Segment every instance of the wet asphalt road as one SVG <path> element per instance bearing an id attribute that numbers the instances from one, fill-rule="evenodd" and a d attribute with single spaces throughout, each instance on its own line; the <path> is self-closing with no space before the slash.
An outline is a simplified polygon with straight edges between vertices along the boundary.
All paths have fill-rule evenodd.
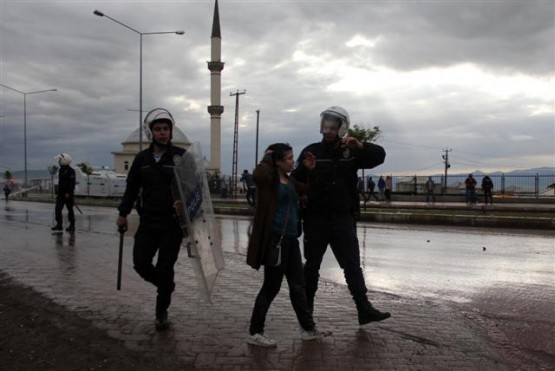
<path id="1" fill-rule="evenodd" d="M 555 361 L 555 233 L 551 231 L 516 231 L 438 227 L 423 227 L 392 225 L 360 224 L 358 230 L 363 266 L 369 289 L 407 296 L 440 300 L 465 309 L 486 325 L 502 332 L 506 338 L 519 348 L 532 352 L 548 361 Z M 0 210 L 0 220 L 14 220 L 27 223 L 49 226 L 53 224 L 53 204 L 11 201 Z M 114 222 L 117 215 L 114 209 L 95 207 L 81 207 L 83 214 L 76 212 L 77 229 L 106 234 L 116 234 Z M 217 224 L 221 229 L 223 251 L 246 254 L 248 218 L 229 218 L 217 218 Z M 344 283 L 342 272 L 329 249 L 326 254 L 321 271 L 321 277 L 340 283 Z M 132 214 L 128 234 L 132 234 L 137 220 Z"/>

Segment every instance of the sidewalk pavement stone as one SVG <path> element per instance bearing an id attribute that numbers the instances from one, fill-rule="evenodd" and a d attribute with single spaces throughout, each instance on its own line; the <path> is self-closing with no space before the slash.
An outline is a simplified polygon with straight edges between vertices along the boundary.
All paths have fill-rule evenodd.
<path id="1" fill-rule="evenodd" d="M 200 301 L 191 263 L 183 250 L 176 267 L 176 289 L 170 309 L 171 328 L 167 331 L 157 332 L 154 328 L 155 289 L 133 271 L 131 259 L 132 237 L 125 238 L 122 290 L 116 292 L 117 234 L 110 235 L 79 230 L 73 237 L 67 234 L 52 236 L 44 225 L 3 220 L 9 231 L 1 234 L 2 256 L 0 270 L 86 319 L 92 320 L 95 326 L 106 331 L 111 337 L 123 340 L 126 347 L 154 356 L 175 355 L 185 365 L 207 370 L 422 370 L 499 370 L 512 369 L 488 340 L 485 330 L 475 324 L 464 315 L 439 302 L 380 292 L 370 292 L 369 297 L 378 309 L 391 311 L 392 318 L 374 325 L 367 331 L 359 330 L 355 307 L 345 285 L 322 281 L 315 303 L 315 319 L 321 329 L 332 330 L 334 335 L 319 341 L 305 342 L 300 340 L 299 327 L 289 300 L 286 281 L 268 313 L 266 332 L 279 343 L 276 349 L 261 349 L 247 345 L 248 325 L 254 301 L 262 282 L 262 270 L 256 271 L 246 265 L 244 256 L 225 253 L 226 268 L 221 272 L 212 294 L 213 305 Z"/>

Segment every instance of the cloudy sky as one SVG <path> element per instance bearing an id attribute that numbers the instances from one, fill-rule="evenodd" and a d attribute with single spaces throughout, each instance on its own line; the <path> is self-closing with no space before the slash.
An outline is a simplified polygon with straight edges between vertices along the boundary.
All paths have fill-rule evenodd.
<path id="1" fill-rule="evenodd" d="M 297 153 L 306 145 L 319 140 L 319 113 L 328 106 L 339 105 L 347 109 L 353 124 L 369 128 L 378 126 L 383 134 L 378 143 L 386 148 L 387 158 L 377 172 L 409 174 L 443 171 L 442 152 L 448 147 L 452 172 L 480 169 L 486 171 L 555 166 L 555 1 L 545 1 L 419 1 L 260 1 L 220 0 L 219 5 L 222 36 L 222 61 L 226 62 L 222 77 L 222 172 L 231 174 L 235 99 L 230 93 L 246 90 L 239 100 L 239 170 L 255 166 L 256 110 L 260 110 L 259 153 L 271 142 L 288 141 Z M 160 107 L 169 109 L 190 141 L 198 141 L 209 159 L 209 70 L 211 29 L 214 1 L 30 1 L 0 0 L 0 83 L 27 93 L 55 88 L 59 91 L 27 95 L 27 125 L 28 169 L 45 169 L 59 152 L 71 153 L 75 163 L 85 161 L 95 166 L 114 166 L 112 151 L 120 150 L 122 142 L 138 125 L 139 89 L 139 35 L 110 20 L 92 15 L 95 8 L 141 32 L 185 30 L 185 35 L 144 35 L 143 40 L 143 110 Z M 24 168 L 23 95 L 0 86 L 0 170 L 20 170 Z"/>

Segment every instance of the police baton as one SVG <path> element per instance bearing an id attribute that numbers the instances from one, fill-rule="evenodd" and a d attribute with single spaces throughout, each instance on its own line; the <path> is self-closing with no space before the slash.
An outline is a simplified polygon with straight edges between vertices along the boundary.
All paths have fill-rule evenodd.
<path id="1" fill-rule="evenodd" d="M 82 216 L 83 212 L 82 211 L 75 202 L 75 200 L 73 196 L 71 195 L 69 195 L 69 200 L 71 200 L 72 206 L 73 207 L 75 207 L 79 212 Z M 66 194 L 65 197 L 66 200 L 68 200 L 68 194 Z"/>
<path id="2" fill-rule="evenodd" d="M 124 227 L 117 228 L 120 235 L 119 248 L 118 266 L 117 277 L 117 287 L 116 285 L 117 290 L 121 290 L 121 285 L 122 265 L 123 250 L 124 236 L 125 232 L 128 228 L 124 226 Z"/>
<path id="3" fill-rule="evenodd" d="M 79 212 L 82 216 L 83 213 L 82 211 L 78 206 L 74 201 L 73 205 Z"/>

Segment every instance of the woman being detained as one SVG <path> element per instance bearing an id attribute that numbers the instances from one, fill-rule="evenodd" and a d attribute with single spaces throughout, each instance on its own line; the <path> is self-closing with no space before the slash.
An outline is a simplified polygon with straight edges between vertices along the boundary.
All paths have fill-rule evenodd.
<path id="1" fill-rule="evenodd" d="M 247 257 L 247 264 L 257 270 L 264 264 L 264 278 L 262 287 L 255 301 L 250 323 L 248 343 L 254 345 L 265 347 L 275 347 L 277 342 L 264 334 L 264 326 L 267 313 L 272 302 L 280 290 L 284 275 L 289 285 L 290 300 L 300 325 L 300 335 L 302 340 L 315 340 L 331 335 L 331 332 L 318 331 L 309 310 L 306 297 L 302 263 L 298 238 L 300 234 L 298 228 L 298 194 L 306 194 L 307 186 L 296 181 L 287 175 L 293 170 L 294 158 L 292 149 L 287 143 L 276 143 L 269 146 L 262 160 L 256 167 L 253 174 L 253 179 L 257 187 L 256 209 L 253 224 L 252 232 L 249 238 Z M 314 169 L 314 158 L 305 160 L 304 165 Z"/>

